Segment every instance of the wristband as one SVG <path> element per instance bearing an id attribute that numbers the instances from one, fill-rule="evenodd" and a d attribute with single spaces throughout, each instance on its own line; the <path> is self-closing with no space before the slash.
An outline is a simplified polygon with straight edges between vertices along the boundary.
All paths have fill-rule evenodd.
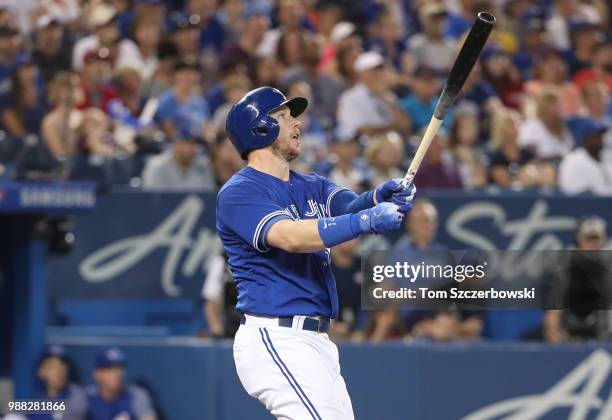
<path id="1" fill-rule="evenodd" d="M 353 214 L 348 214 L 340 216 L 319 219 L 317 224 L 320 237 L 325 246 L 329 248 L 357 237 L 361 232 L 359 220 L 359 215 Z"/>

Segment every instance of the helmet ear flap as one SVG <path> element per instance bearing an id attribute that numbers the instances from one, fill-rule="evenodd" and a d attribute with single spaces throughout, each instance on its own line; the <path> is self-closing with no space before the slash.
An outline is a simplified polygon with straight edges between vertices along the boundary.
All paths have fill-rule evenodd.
<path id="1" fill-rule="evenodd" d="M 249 146 L 256 148 L 266 147 L 275 141 L 280 131 L 278 121 L 273 118 L 266 116 L 257 122 L 250 130 L 252 142 Z"/>

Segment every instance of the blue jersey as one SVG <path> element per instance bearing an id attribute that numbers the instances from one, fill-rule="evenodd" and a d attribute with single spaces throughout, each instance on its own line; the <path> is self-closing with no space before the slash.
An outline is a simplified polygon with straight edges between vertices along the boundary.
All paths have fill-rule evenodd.
<path id="1" fill-rule="evenodd" d="M 290 171 L 289 181 L 285 181 L 247 166 L 235 174 L 219 191 L 217 199 L 217 229 L 223 243 L 238 291 L 237 309 L 243 313 L 274 317 L 300 315 L 338 318 L 338 300 L 335 280 L 331 272 L 329 249 L 311 253 L 290 253 L 281 249 L 269 248 L 265 242 L 266 233 L 273 223 L 282 219 L 297 220 L 330 217 L 330 207 L 333 196 L 345 189 L 316 174 L 303 175 Z"/>
<path id="2" fill-rule="evenodd" d="M 141 418 L 155 415 L 155 411 L 153 405 L 147 392 L 136 386 L 129 386 L 121 391 L 121 392 L 114 400 L 106 400 L 102 398 L 96 386 L 87 389 L 87 420 L 111 420 L 119 417 L 126 420 L 136 420 Z"/>

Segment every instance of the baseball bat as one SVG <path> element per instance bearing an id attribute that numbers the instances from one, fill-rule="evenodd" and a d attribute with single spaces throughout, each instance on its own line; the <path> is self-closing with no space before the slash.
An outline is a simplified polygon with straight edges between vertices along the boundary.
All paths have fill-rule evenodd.
<path id="1" fill-rule="evenodd" d="M 488 38 L 495 22 L 496 18 L 490 13 L 480 11 L 465 41 L 458 54 L 436 105 L 435 110 L 408 170 L 402 182 L 405 187 L 411 184 L 425 155 L 441 124 L 448 111 L 464 84 Z"/>

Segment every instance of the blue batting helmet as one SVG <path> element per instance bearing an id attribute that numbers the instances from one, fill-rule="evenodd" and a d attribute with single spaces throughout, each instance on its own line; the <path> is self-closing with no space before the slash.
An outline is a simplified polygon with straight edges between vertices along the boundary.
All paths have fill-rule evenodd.
<path id="1" fill-rule="evenodd" d="M 279 133 L 279 122 L 268 115 L 282 106 L 287 106 L 290 110 L 291 115 L 295 118 L 302 114 L 308 105 L 308 101 L 302 97 L 288 99 L 277 89 L 267 86 L 250 91 L 231 108 L 228 114 L 226 122 L 226 131 L 231 141 L 243 159 L 246 159 L 247 154 L 252 150 L 267 147 L 275 141 Z"/>

